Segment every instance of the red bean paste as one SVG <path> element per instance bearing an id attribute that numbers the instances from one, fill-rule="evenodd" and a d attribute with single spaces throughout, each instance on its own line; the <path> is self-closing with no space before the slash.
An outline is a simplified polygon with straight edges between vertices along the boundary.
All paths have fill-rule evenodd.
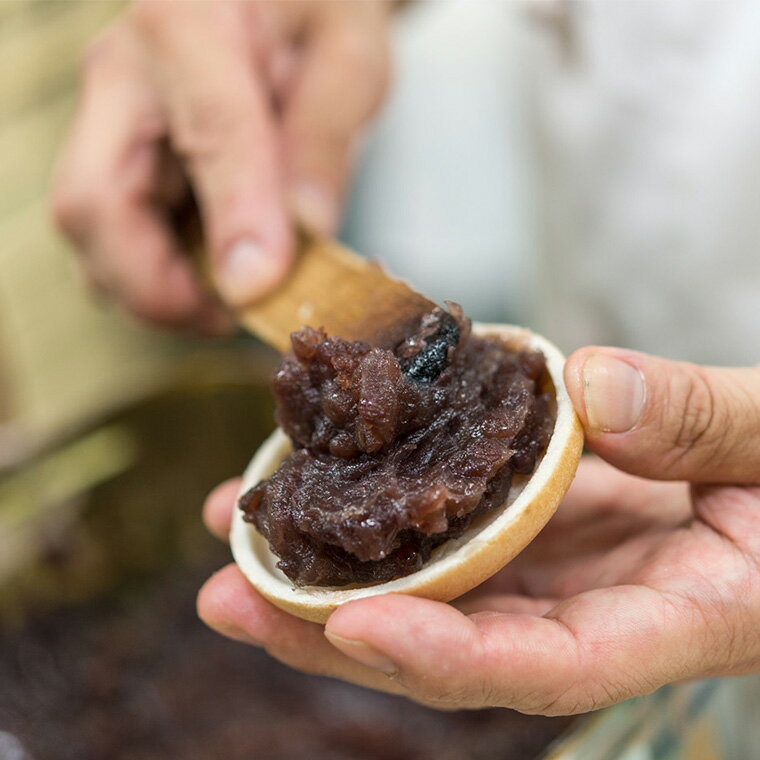
<path id="1" fill-rule="evenodd" d="M 423 318 L 417 332 L 393 350 L 343 340 L 307 327 L 291 335 L 293 353 L 285 357 L 272 382 L 277 400 L 276 420 L 292 439 L 294 449 L 273 475 L 244 494 L 239 503 L 244 515 L 267 539 L 284 573 L 297 585 L 335 586 L 384 582 L 419 570 L 437 546 L 462 534 L 474 519 L 504 504 L 514 474 L 530 474 L 548 442 L 554 422 L 550 409 L 550 395 L 540 387 L 546 364 L 542 354 L 509 350 L 496 338 L 471 336 L 470 323 L 453 303 L 450 313 L 438 308 Z"/>

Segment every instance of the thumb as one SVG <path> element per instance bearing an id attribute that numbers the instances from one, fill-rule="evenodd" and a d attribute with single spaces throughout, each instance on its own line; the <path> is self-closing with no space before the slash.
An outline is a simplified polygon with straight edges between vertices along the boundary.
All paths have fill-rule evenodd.
<path id="1" fill-rule="evenodd" d="M 612 464 L 630 473 L 649 478 L 698 482 L 760 482 L 760 368 L 716 368 L 666 360 L 632 351 L 591 346 L 577 351 L 568 360 L 565 369 L 565 383 L 586 431 L 588 447 Z"/>

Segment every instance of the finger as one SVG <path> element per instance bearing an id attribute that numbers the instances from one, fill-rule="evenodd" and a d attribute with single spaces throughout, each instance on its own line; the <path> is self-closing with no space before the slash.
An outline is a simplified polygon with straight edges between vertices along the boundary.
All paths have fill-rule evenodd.
<path id="1" fill-rule="evenodd" d="M 306 227 L 324 234 L 333 234 L 338 223 L 339 211 L 354 148 L 360 129 L 378 106 L 386 89 L 389 68 L 385 29 L 387 12 L 383 3 L 354 3 L 342 5 L 316 25 L 306 47 L 299 71 L 286 100 L 283 118 L 288 169 L 288 185 L 291 204 L 298 219 Z"/>
<path id="2" fill-rule="evenodd" d="M 688 486 L 683 483 L 665 483 L 642 478 L 625 473 L 596 456 L 583 456 L 576 476 L 556 513 L 542 534 L 559 532 L 585 521 L 594 522 L 613 513 L 632 514 L 670 525 L 677 524 L 690 516 L 691 510 Z"/>
<path id="3" fill-rule="evenodd" d="M 396 679 L 415 695 L 426 700 L 467 707 L 502 706 L 530 713 L 569 714 L 589 711 L 637 695 L 646 694 L 665 683 L 699 673 L 713 661 L 713 638 L 698 630 L 700 618 L 687 603 L 642 586 L 624 586 L 587 592 L 561 604 L 544 617 L 522 614 L 478 614 L 468 617 L 447 604 L 398 595 L 390 595 L 352 602 L 338 608 L 325 627 L 338 649 L 366 664 L 396 674 Z"/>
<path id="4" fill-rule="evenodd" d="M 211 334 L 221 334 L 232 329 L 231 319 L 219 303 L 205 292 L 188 260 L 178 249 L 159 215 L 151 206 L 128 201 L 101 209 L 99 218 L 93 224 L 88 241 L 85 246 L 85 258 L 95 278 L 109 295 L 117 299 L 129 313 L 142 320 L 168 327 L 187 328 Z"/>
<path id="5" fill-rule="evenodd" d="M 659 544 L 673 527 L 684 523 L 693 516 L 687 484 L 650 481 L 628 475 L 595 457 L 587 456 L 582 459 L 576 478 L 554 517 L 528 547 L 485 585 L 495 592 L 508 592 L 535 597 L 548 596 L 563 599 L 589 589 L 621 582 L 646 553 Z"/>
<path id="6" fill-rule="evenodd" d="M 141 75 L 142 64 L 131 38 L 119 26 L 97 41 L 87 56 L 81 105 L 58 171 L 53 194 L 53 211 L 60 227 L 78 245 L 87 278 L 137 316 L 160 324 L 211 330 L 223 329 L 227 321 L 220 307 L 204 293 L 186 259 L 179 253 L 170 230 L 153 206 L 151 197 L 156 183 L 156 143 L 163 127 L 154 97 Z"/>
<path id="7" fill-rule="evenodd" d="M 541 616 L 547 613 L 559 603 L 559 599 L 553 598 L 539 598 L 526 596 L 518 594 L 491 593 L 477 589 L 450 603 L 453 607 L 466 615 L 479 614 L 517 613 Z"/>
<path id="8" fill-rule="evenodd" d="M 197 603 L 198 613 L 202 620 L 213 629 L 233 639 L 265 648 L 267 652 L 285 664 L 308 673 L 331 676 L 391 693 L 405 693 L 404 689 L 385 675 L 363 665 L 344 655 L 327 642 L 322 626 L 296 618 L 273 606 L 258 594 L 239 571 L 236 565 L 230 564 L 209 579 L 199 592 Z"/>
<path id="9" fill-rule="evenodd" d="M 206 499 L 203 508 L 203 521 L 210 532 L 222 541 L 228 540 L 232 519 L 242 478 L 233 478 L 222 483 L 213 490 Z"/>
<path id="10" fill-rule="evenodd" d="M 259 74 L 256 53 L 260 43 L 244 15 L 244 4 L 148 2 L 136 6 L 135 17 L 153 52 L 166 105 L 172 146 L 184 157 L 200 206 L 216 282 L 224 297 L 233 305 L 242 306 L 270 291 L 284 276 L 292 259 L 292 237 L 285 211 L 280 145 L 267 93 Z M 200 42 L 214 53 L 210 56 L 197 55 Z"/>
<path id="11" fill-rule="evenodd" d="M 700 482 L 760 482 L 760 369 L 703 367 L 686 363 L 669 361 L 635 352 L 612 348 L 588 347 L 574 353 L 566 363 L 565 380 L 577 411 L 586 429 L 588 446 L 613 465 L 633 474 L 651 478 Z"/>
<path id="12" fill-rule="evenodd" d="M 530 553 L 519 557 L 505 569 L 504 590 L 531 597 L 565 599 L 591 589 L 615 585 L 626 581 L 636 570 L 668 537 L 672 531 L 672 527 L 644 525 L 643 529 L 635 520 L 626 521 L 621 519 L 606 522 L 597 526 L 582 525 L 572 531 L 572 541 L 567 540 L 567 534 L 528 548 Z"/>

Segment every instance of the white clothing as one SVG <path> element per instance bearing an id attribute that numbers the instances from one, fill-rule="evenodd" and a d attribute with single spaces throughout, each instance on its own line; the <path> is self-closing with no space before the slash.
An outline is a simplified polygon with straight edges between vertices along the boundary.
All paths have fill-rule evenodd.
<path id="1" fill-rule="evenodd" d="M 542 331 L 567 350 L 589 343 L 615 344 L 702 363 L 749 364 L 760 360 L 760 4 L 751 0 L 636 0 L 522 3 L 452 0 L 413 7 L 398 32 L 398 88 L 368 145 L 347 227 L 351 242 L 366 253 L 377 256 L 438 299 L 460 300 L 475 316 L 517 319 Z"/>

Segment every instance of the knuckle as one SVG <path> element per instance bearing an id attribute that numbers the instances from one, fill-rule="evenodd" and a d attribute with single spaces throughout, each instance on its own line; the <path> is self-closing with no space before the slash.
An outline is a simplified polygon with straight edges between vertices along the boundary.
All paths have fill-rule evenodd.
<path id="1" fill-rule="evenodd" d="M 127 276 L 122 272 L 122 276 L 117 279 L 117 294 L 125 309 L 136 318 L 167 328 L 193 328 L 203 313 L 203 302 L 195 297 L 189 299 L 185 298 L 173 288 L 169 288 L 159 272 L 154 271 L 149 277 L 144 271 L 140 279 L 135 278 L 140 272 L 133 270 Z"/>
<path id="2" fill-rule="evenodd" d="M 516 707 L 520 712 L 554 717 L 572 715 L 590 712 L 612 705 L 637 694 L 644 694 L 652 690 L 645 687 L 631 689 L 630 673 L 618 683 L 604 680 L 575 682 L 555 692 L 540 691 L 528 696 Z"/>
<path id="3" fill-rule="evenodd" d="M 690 675 L 724 671 L 752 660 L 758 637 L 752 635 L 757 623 L 752 603 L 753 595 L 753 582 L 751 573 L 741 573 L 734 581 L 735 585 L 729 598 L 721 588 L 707 575 L 701 577 L 700 595 L 679 600 L 681 613 L 689 634 L 688 654 L 679 665 L 679 675 Z"/>
<path id="4" fill-rule="evenodd" d="M 235 142 L 242 146 L 246 144 L 246 133 L 252 135 L 255 131 L 247 127 L 256 122 L 256 115 L 243 104 L 234 105 L 227 102 L 214 93 L 196 94 L 192 100 L 184 104 L 182 112 L 178 113 L 172 131 L 172 144 L 178 154 L 188 160 L 212 159 L 223 153 L 231 154 L 230 143 Z"/>
<path id="5" fill-rule="evenodd" d="M 173 14 L 175 3 L 167 1 L 145 0 L 134 0 L 131 9 L 131 16 L 137 29 L 152 36 L 164 30 L 171 22 L 171 18 Z"/>
<path id="6" fill-rule="evenodd" d="M 73 160 L 68 167 L 61 171 L 55 181 L 50 195 L 49 206 L 53 221 L 60 230 L 71 237 L 81 236 L 88 229 L 107 218 L 112 209 L 118 204 L 117 190 L 110 186 L 107 180 L 96 172 L 86 172 Z"/>
<path id="7" fill-rule="evenodd" d="M 572 690 L 565 695 L 563 699 L 553 703 L 549 708 L 554 711 L 546 714 L 558 715 L 563 714 L 569 715 L 584 712 L 591 712 L 617 703 L 630 696 L 630 690 L 620 684 L 604 681 L 600 681 L 581 690 Z"/>
<path id="8" fill-rule="evenodd" d="M 513 708 L 525 714 L 551 716 L 569 715 L 588 711 L 593 709 L 594 700 L 576 683 L 564 685 L 559 684 L 556 689 L 546 684 L 537 687 L 534 691 L 511 695 L 508 699 L 501 702 L 502 706 Z"/>
<path id="9" fill-rule="evenodd" d="M 387 84 L 388 74 L 388 56 L 384 46 L 376 43 L 360 30 L 348 27 L 339 34 L 336 34 L 333 43 L 333 53 L 338 64 L 353 74 L 364 83 L 365 92 L 377 92 L 379 97 Z M 374 86 L 367 89 L 367 84 Z"/>
<path id="10" fill-rule="evenodd" d="M 121 21 L 117 21 L 98 34 L 86 47 L 81 59 L 84 86 L 94 83 L 102 83 L 104 79 L 111 80 L 123 75 L 124 71 L 129 71 L 135 67 L 136 49 L 133 34 L 127 25 Z"/>
<path id="11" fill-rule="evenodd" d="M 549 717 L 565 716 L 588 712 L 596 709 L 594 701 L 578 696 L 561 696 L 539 695 L 531 695 L 523 702 L 515 707 L 521 712 L 530 715 L 539 715 Z"/>
<path id="12" fill-rule="evenodd" d="M 72 196 L 70 192 L 62 186 L 55 186 L 50 197 L 50 209 L 51 215 L 55 224 L 61 231 L 68 232 L 74 220 L 79 215 L 80 207 L 76 198 Z"/>
<path id="13" fill-rule="evenodd" d="M 712 427 L 715 410 L 714 398 L 709 384 L 704 379 L 701 373 L 697 371 L 686 375 L 681 392 L 684 397 L 683 412 L 674 436 L 674 443 L 678 449 L 687 449 L 691 448 L 703 440 Z"/>
<path id="14" fill-rule="evenodd" d="M 705 463 L 715 457 L 724 448 L 727 433 L 729 429 L 723 418 L 722 407 L 719 403 L 710 381 L 703 369 L 695 364 L 689 371 L 676 373 L 670 378 L 669 398 L 678 402 L 667 406 L 680 410 L 680 414 L 673 420 L 671 432 L 672 450 L 671 461 L 665 463 L 671 468 L 678 464 L 684 457 L 697 453 Z"/>
<path id="15" fill-rule="evenodd" d="M 442 709 L 448 706 L 453 707 L 469 705 L 473 702 L 471 698 L 470 690 L 459 684 L 449 683 L 445 679 L 431 678 L 426 677 L 417 680 L 414 690 L 421 700 Z"/>
<path id="16" fill-rule="evenodd" d="M 82 69 L 87 72 L 100 67 L 104 61 L 108 60 L 111 56 L 114 48 L 114 30 L 109 28 L 97 35 L 85 48 L 82 58 Z"/>
<path id="17" fill-rule="evenodd" d="M 184 104 L 183 110 L 177 117 L 172 134 L 174 146 L 181 155 L 188 157 L 213 154 L 218 150 L 222 137 L 232 129 L 234 124 L 234 118 L 228 109 L 220 106 L 217 98 L 212 95 L 203 95 L 197 94 L 192 100 Z"/>
<path id="18" fill-rule="evenodd" d="M 419 674 L 404 674 L 398 680 L 413 693 L 418 700 L 440 709 L 477 709 L 503 705 L 503 700 L 494 679 L 474 668 L 472 672 L 465 675 L 456 676 L 444 669 L 438 672 Z"/>
<path id="19" fill-rule="evenodd" d="M 83 222 L 91 216 L 96 200 L 94 196 L 85 185 L 78 185 L 68 182 L 63 178 L 54 185 L 50 198 L 50 211 L 54 222 L 58 229 L 67 234 L 71 235 L 80 228 Z"/>
<path id="20" fill-rule="evenodd" d="M 126 288 L 122 282 L 121 291 L 121 300 L 125 308 L 131 315 L 140 320 L 162 326 L 174 326 L 178 324 L 177 316 L 169 304 L 135 288 Z"/>
<path id="21" fill-rule="evenodd" d="M 216 44 L 238 44 L 247 39 L 249 34 L 256 34 L 256 28 L 246 23 L 247 17 L 245 3 L 233 2 L 220 3 L 206 2 L 187 3 L 181 0 L 134 0 L 130 13 L 131 26 L 144 41 L 157 50 L 171 51 L 191 34 L 197 39 Z"/>

